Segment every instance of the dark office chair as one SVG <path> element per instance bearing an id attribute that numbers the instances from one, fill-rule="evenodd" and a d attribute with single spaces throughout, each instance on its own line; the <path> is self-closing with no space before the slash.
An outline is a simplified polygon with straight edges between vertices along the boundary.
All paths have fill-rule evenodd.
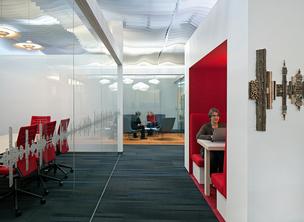
<path id="1" fill-rule="evenodd" d="M 64 154 L 68 152 L 69 150 L 69 145 L 67 140 L 66 138 L 62 140 L 57 141 L 56 148 L 57 155 Z M 58 135 L 60 136 L 62 134 L 67 132 L 70 120 L 69 118 L 67 119 L 65 119 L 61 120 L 60 124 L 58 128 Z M 56 163 L 56 167 L 62 172 L 66 175 L 64 176 L 67 177 L 67 172 L 62 168 L 66 168 L 69 169 L 71 173 L 73 172 L 73 168 L 70 166 L 62 164 Z"/>
<path id="2" fill-rule="evenodd" d="M 14 207 L 16 216 L 21 216 L 21 211 L 19 210 L 18 197 L 18 193 L 22 193 L 40 199 L 41 204 L 44 204 L 46 202 L 42 195 L 40 195 L 18 188 L 18 181 L 21 179 L 32 176 L 34 174 L 38 174 L 38 170 L 37 159 L 34 154 L 30 152 L 28 158 L 25 158 L 26 153 L 21 160 L 20 157 L 17 161 L 17 167 L 13 169 L 13 183 L 12 190 L 8 193 L 1 197 L 1 199 L 5 198 L 11 195 L 15 196 L 14 197 Z M 16 144 L 18 149 L 25 149 L 26 139 L 26 133 L 28 133 L 28 144 L 31 146 L 35 138 L 37 129 L 37 124 L 32 126 L 28 126 L 20 128 Z M 7 177 L 9 176 L 9 167 L 5 165 L 0 165 L 0 175 Z M 26 163 L 28 160 L 28 166 Z"/>
<path id="3" fill-rule="evenodd" d="M 155 114 L 155 117 L 157 126 L 160 126 L 160 124 L 163 118 L 165 118 L 166 115 L 164 114 Z"/>
<path id="4" fill-rule="evenodd" d="M 175 117 L 165 117 L 164 119 L 163 117 L 160 123 L 160 127 L 158 131 L 160 134 L 161 132 L 162 139 L 164 133 L 168 133 L 172 131 L 175 121 Z"/>
<path id="5" fill-rule="evenodd" d="M 127 133 L 128 134 L 128 138 L 130 138 L 130 135 L 134 135 L 133 134 L 138 132 L 141 130 L 139 129 L 134 129 L 130 126 L 132 126 L 132 120 L 133 116 L 129 115 L 128 116 L 124 115 L 123 120 L 123 133 Z"/>

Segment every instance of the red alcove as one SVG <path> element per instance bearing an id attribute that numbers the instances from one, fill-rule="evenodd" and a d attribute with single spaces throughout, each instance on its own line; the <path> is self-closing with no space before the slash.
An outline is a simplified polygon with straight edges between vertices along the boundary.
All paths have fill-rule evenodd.
<path id="1" fill-rule="evenodd" d="M 189 71 L 189 116 L 191 120 L 192 113 L 196 115 L 202 114 L 204 120 L 208 121 L 209 120 L 207 115 L 210 108 L 214 107 L 218 108 L 221 113 L 221 121 L 226 123 L 227 101 L 227 39 L 208 54 L 191 67 Z M 195 135 L 198 130 L 198 123 L 194 124 L 189 120 L 190 136 L 189 140 L 190 145 L 189 149 L 189 171 L 192 175 L 192 163 L 191 156 L 196 153 L 200 153 L 200 147 L 196 142 Z"/>
<path id="2" fill-rule="evenodd" d="M 198 183 L 192 174 L 193 173 L 192 154 L 200 153 L 200 147 L 197 143 L 195 137 L 201 125 L 209 121 L 208 112 L 211 107 L 217 107 L 221 113 L 221 122 L 226 122 L 227 116 L 226 117 L 227 109 L 227 39 L 208 54 L 200 60 L 189 69 L 189 172 L 194 182 L 198 188 L 213 211 L 218 220 L 222 222 L 224 220 L 216 208 L 215 190 L 211 188 L 211 192 L 210 196 L 205 196 L 203 186 Z M 224 172 L 226 182 L 226 163 L 225 161 Z M 226 151 L 225 153 L 225 159 L 226 157 Z"/>

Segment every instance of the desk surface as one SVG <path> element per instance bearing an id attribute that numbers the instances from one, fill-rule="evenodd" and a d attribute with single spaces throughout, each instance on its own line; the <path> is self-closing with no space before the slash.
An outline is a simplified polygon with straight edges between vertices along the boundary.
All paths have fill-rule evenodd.
<path id="1" fill-rule="evenodd" d="M 198 143 L 206 149 L 209 150 L 214 150 L 214 151 L 219 150 L 221 150 L 219 151 L 224 150 L 225 144 L 224 140 L 223 142 L 213 142 L 209 140 L 206 140 L 198 139 L 197 142 Z"/>

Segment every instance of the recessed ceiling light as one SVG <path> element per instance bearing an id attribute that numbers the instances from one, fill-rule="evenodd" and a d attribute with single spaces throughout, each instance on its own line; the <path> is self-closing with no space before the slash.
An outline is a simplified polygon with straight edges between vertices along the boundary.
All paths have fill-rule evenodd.
<path id="1" fill-rule="evenodd" d="M 118 86 L 117 82 L 114 82 L 114 83 L 108 86 L 111 91 L 118 91 Z"/>
<path id="2" fill-rule="evenodd" d="M 137 83 L 132 86 L 133 91 L 134 90 L 147 91 L 148 90 L 150 86 L 142 82 L 139 82 Z"/>
<path id="3" fill-rule="evenodd" d="M 124 78 L 123 81 L 124 84 L 131 84 L 135 81 L 132 79 L 128 78 Z"/>
<path id="4" fill-rule="evenodd" d="M 148 82 L 152 84 L 155 84 L 156 85 L 160 83 L 160 81 L 159 80 L 154 78 L 154 79 L 149 80 Z"/>
<path id="5" fill-rule="evenodd" d="M 33 41 L 28 40 L 28 41 L 21 43 L 17 43 L 16 42 L 15 47 L 28 50 L 29 51 L 37 50 L 41 50 L 44 48 L 40 45 L 32 42 Z"/>
<path id="6" fill-rule="evenodd" d="M 104 85 L 105 84 L 109 84 L 111 81 L 108 79 L 102 79 L 98 82 Z"/>

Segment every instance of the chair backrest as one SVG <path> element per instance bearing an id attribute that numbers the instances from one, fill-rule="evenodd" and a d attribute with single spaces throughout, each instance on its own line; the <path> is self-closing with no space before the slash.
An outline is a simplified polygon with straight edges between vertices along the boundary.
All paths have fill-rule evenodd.
<path id="1" fill-rule="evenodd" d="M 38 125 L 47 123 L 51 121 L 51 116 L 32 116 L 31 119 L 31 125 Z"/>
<path id="2" fill-rule="evenodd" d="M 32 116 L 31 119 L 31 125 L 36 125 L 38 126 L 37 129 L 36 133 L 38 134 L 39 132 L 39 127 L 41 123 L 42 125 L 46 123 L 49 123 L 51 120 L 51 116 Z"/>
<path id="3" fill-rule="evenodd" d="M 133 130 L 131 126 L 132 118 L 131 114 L 130 116 L 124 115 L 123 118 L 123 132 L 126 133 L 131 133 Z"/>
<path id="4" fill-rule="evenodd" d="M 43 159 L 44 163 L 48 163 L 54 160 L 55 160 L 56 154 L 55 146 L 54 145 L 51 140 L 53 136 L 55 129 L 56 125 L 56 121 L 52 121 L 43 125 L 42 130 L 42 137 L 46 139 L 47 141 L 47 143 L 43 152 Z"/>
<path id="5" fill-rule="evenodd" d="M 189 172 L 192 173 L 192 155 L 195 154 L 199 154 L 200 152 L 201 147 L 200 146 L 197 142 L 196 135 L 202 125 L 209 122 L 210 120 L 208 116 L 208 113 L 192 113 L 191 115 L 190 113 L 189 132 Z"/>
<path id="6" fill-rule="evenodd" d="M 69 150 L 69 145 L 67 139 L 63 139 L 62 141 L 58 141 L 57 145 L 56 143 L 57 152 L 62 153 L 67 153 Z M 58 135 L 62 134 L 60 133 L 65 133 L 67 132 L 70 120 L 68 117 L 67 119 L 65 119 L 61 120 L 60 124 L 58 128 Z"/>
<path id="7" fill-rule="evenodd" d="M 28 144 L 31 146 L 35 138 L 37 129 L 37 125 L 34 125 L 30 126 L 20 127 L 16 143 L 17 147 L 20 149 L 22 145 L 22 148 L 25 149 L 26 139 L 26 130 L 28 133 Z M 26 169 L 26 160 L 25 155 L 24 153 L 23 158 L 18 160 L 17 164 L 17 168 L 20 174 L 20 176 L 25 176 L 30 175 L 30 174 L 38 169 L 36 157 L 30 152 L 29 156 L 28 157 L 28 169 Z"/>
<path id="8" fill-rule="evenodd" d="M 166 115 L 164 114 L 155 114 L 155 119 L 158 124 L 160 124 L 163 118 L 165 118 Z"/>
<path id="9" fill-rule="evenodd" d="M 165 117 L 167 118 L 163 118 L 160 123 L 160 128 L 159 132 L 170 132 L 173 128 L 175 120 L 175 117 Z"/>

